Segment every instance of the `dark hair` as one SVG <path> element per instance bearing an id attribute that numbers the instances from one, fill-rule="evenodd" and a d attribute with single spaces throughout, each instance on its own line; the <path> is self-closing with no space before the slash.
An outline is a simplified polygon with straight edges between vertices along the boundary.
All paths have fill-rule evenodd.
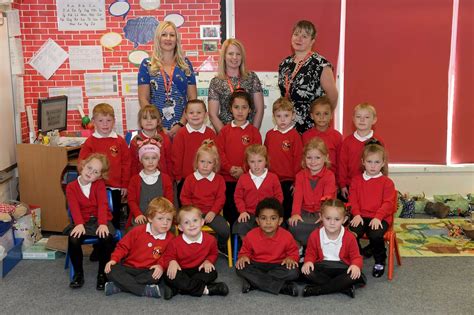
<path id="1" fill-rule="evenodd" d="M 331 113 L 333 113 L 333 109 L 330 101 L 326 94 L 325 95 L 318 98 L 310 104 L 310 113 L 312 113 L 314 109 L 317 105 L 328 105 L 330 109 Z"/>
<path id="2" fill-rule="evenodd" d="M 255 214 L 257 218 L 263 210 L 266 209 L 271 209 L 275 211 L 278 215 L 279 217 L 283 217 L 284 210 L 282 205 L 276 198 L 272 197 L 268 198 L 266 198 L 262 200 L 257 204 L 256 208 L 256 212 Z"/>
<path id="3" fill-rule="evenodd" d="M 239 88 L 240 89 L 236 89 L 231 95 L 229 102 L 229 110 L 231 110 L 235 99 L 240 98 L 246 100 L 246 101 L 249 105 L 251 111 L 253 111 L 253 107 L 252 98 L 250 94 L 243 89 Z"/>
<path id="4" fill-rule="evenodd" d="M 199 99 L 191 99 L 190 101 L 189 99 L 185 107 L 185 111 L 186 113 L 190 104 L 201 104 L 205 112 L 207 112 L 207 108 L 205 102 L 203 100 Z"/>

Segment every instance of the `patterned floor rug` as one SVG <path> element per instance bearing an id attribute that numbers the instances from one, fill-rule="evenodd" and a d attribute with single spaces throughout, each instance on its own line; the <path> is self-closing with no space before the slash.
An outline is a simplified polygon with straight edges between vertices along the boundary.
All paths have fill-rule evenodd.
<path id="1" fill-rule="evenodd" d="M 404 219 L 396 218 L 394 227 L 397 234 L 401 256 L 406 257 L 431 257 L 454 256 L 474 256 L 474 242 L 463 235 L 456 235 L 457 230 L 465 220 L 461 219 Z"/>

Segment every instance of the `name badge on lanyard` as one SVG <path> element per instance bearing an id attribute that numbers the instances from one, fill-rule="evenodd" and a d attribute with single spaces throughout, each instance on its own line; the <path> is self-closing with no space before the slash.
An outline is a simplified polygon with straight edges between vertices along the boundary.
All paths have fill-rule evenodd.
<path id="1" fill-rule="evenodd" d="M 171 97 L 172 83 L 172 77 L 174 72 L 175 66 L 174 64 L 171 70 L 171 76 L 168 77 L 163 69 L 160 69 L 161 74 L 163 79 L 163 82 L 165 90 L 165 97 L 164 106 L 162 110 L 164 118 L 169 121 L 173 119 L 175 115 L 175 109 L 174 111 L 175 104 L 174 100 Z"/>

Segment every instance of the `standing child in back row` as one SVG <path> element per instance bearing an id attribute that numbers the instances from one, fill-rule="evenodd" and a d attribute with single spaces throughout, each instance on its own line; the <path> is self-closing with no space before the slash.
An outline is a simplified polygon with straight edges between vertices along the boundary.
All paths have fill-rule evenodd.
<path id="1" fill-rule="evenodd" d="M 195 99 L 193 100 L 189 100 L 186 106 L 184 114 L 187 121 L 186 125 L 178 130 L 173 140 L 172 153 L 172 160 L 174 177 L 177 182 L 177 192 L 178 200 L 180 195 L 183 184 L 186 177 L 194 172 L 194 160 L 196 153 L 203 142 L 203 141 L 208 139 L 213 140 L 216 138 L 215 132 L 210 128 L 205 125 L 205 120 L 207 116 L 207 111 L 205 103 L 201 100 Z"/>
<path id="2" fill-rule="evenodd" d="M 224 215 L 231 226 L 237 220 L 238 214 L 234 201 L 234 194 L 237 181 L 244 172 L 244 166 L 245 150 L 249 145 L 256 144 L 262 144 L 261 135 L 257 128 L 250 124 L 248 120 L 249 113 L 253 110 L 253 108 L 250 94 L 243 90 L 238 89 L 232 93 L 230 100 L 230 110 L 233 116 L 233 120 L 221 129 L 216 140 L 221 160 L 221 173 L 226 182 L 226 202 L 224 206 Z"/>
<path id="3" fill-rule="evenodd" d="M 362 173 L 362 170 L 360 161 L 364 145 L 369 139 L 374 138 L 381 142 L 380 138 L 375 136 L 372 126 L 377 122 L 377 114 L 374 106 L 368 103 L 364 103 L 357 105 L 354 109 L 353 122 L 356 128 L 355 132 L 345 138 L 341 146 L 338 164 L 338 179 L 337 181 L 340 188 L 341 197 L 347 200 L 348 196 L 349 188 L 352 178 Z"/>
<path id="4" fill-rule="evenodd" d="M 394 203 L 396 193 L 393 181 L 383 174 L 383 168 L 387 166 L 387 160 L 385 148 L 379 144 L 368 144 L 363 148 L 362 158 L 362 162 L 365 172 L 354 177 L 351 183 L 349 195 L 349 201 L 351 205 L 351 212 L 353 217 L 350 223 L 350 228 L 356 235 L 359 240 L 365 233 L 369 239 L 369 247 L 371 248 L 375 262 L 372 272 L 373 277 L 381 277 L 384 273 L 386 256 L 387 257 L 384 238 L 384 234 L 393 222 L 393 214 L 396 209 Z"/>
<path id="5" fill-rule="evenodd" d="M 302 135 L 303 145 L 307 144 L 312 138 L 319 137 L 324 141 L 329 153 L 329 159 L 331 164 L 330 169 L 335 175 L 337 180 L 337 162 L 340 149 L 342 142 L 342 135 L 330 125 L 333 114 L 333 109 L 330 101 L 327 96 L 322 96 L 314 101 L 311 105 L 310 110 L 310 114 L 315 126 L 308 130 Z"/>
<path id="6" fill-rule="evenodd" d="M 118 135 L 114 130 L 115 119 L 113 106 L 105 103 L 100 103 L 94 107 L 92 121 L 96 130 L 84 143 L 81 148 L 79 156 L 79 161 L 86 159 L 91 153 L 100 153 L 105 155 L 108 159 L 110 166 L 109 178 L 106 182 L 107 187 L 112 190 L 113 212 L 113 224 L 116 229 L 120 229 L 121 198 L 126 197 L 130 176 L 130 157 L 128 145 L 122 137 Z"/>
<path id="7" fill-rule="evenodd" d="M 295 176 L 301 169 L 302 143 L 301 136 L 294 127 L 294 121 L 295 115 L 293 103 L 286 98 L 281 97 L 274 102 L 273 107 L 273 115 L 275 127 L 267 132 L 265 139 L 265 146 L 267 147 L 270 163 L 269 170 L 277 175 L 279 178 L 283 194 L 284 222 L 291 216 L 291 212 L 293 200 L 293 191 Z"/>

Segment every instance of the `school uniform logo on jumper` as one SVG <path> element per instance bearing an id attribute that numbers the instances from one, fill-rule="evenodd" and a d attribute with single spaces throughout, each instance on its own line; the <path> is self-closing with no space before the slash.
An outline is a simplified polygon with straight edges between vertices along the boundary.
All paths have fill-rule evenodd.
<path id="1" fill-rule="evenodd" d="M 162 250 L 161 246 L 157 246 L 153 248 L 152 254 L 154 259 L 156 259 L 160 258 L 162 254 Z"/>
<path id="2" fill-rule="evenodd" d="M 282 150 L 286 152 L 290 150 L 291 148 L 291 142 L 288 140 L 283 140 L 282 144 L 281 148 L 282 146 Z"/>
<path id="3" fill-rule="evenodd" d="M 242 140 L 242 144 L 246 145 L 250 144 L 250 139 L 251 139 L 249 135 L 243 135 L 241 139 Z"/>
<path id="4" fill-rule="evenodd" d="M 116 157 L 119 153 L 119 148 L 115 145 L 114 145 L 110 147 L 111 156 L 114 157 Z"/>

